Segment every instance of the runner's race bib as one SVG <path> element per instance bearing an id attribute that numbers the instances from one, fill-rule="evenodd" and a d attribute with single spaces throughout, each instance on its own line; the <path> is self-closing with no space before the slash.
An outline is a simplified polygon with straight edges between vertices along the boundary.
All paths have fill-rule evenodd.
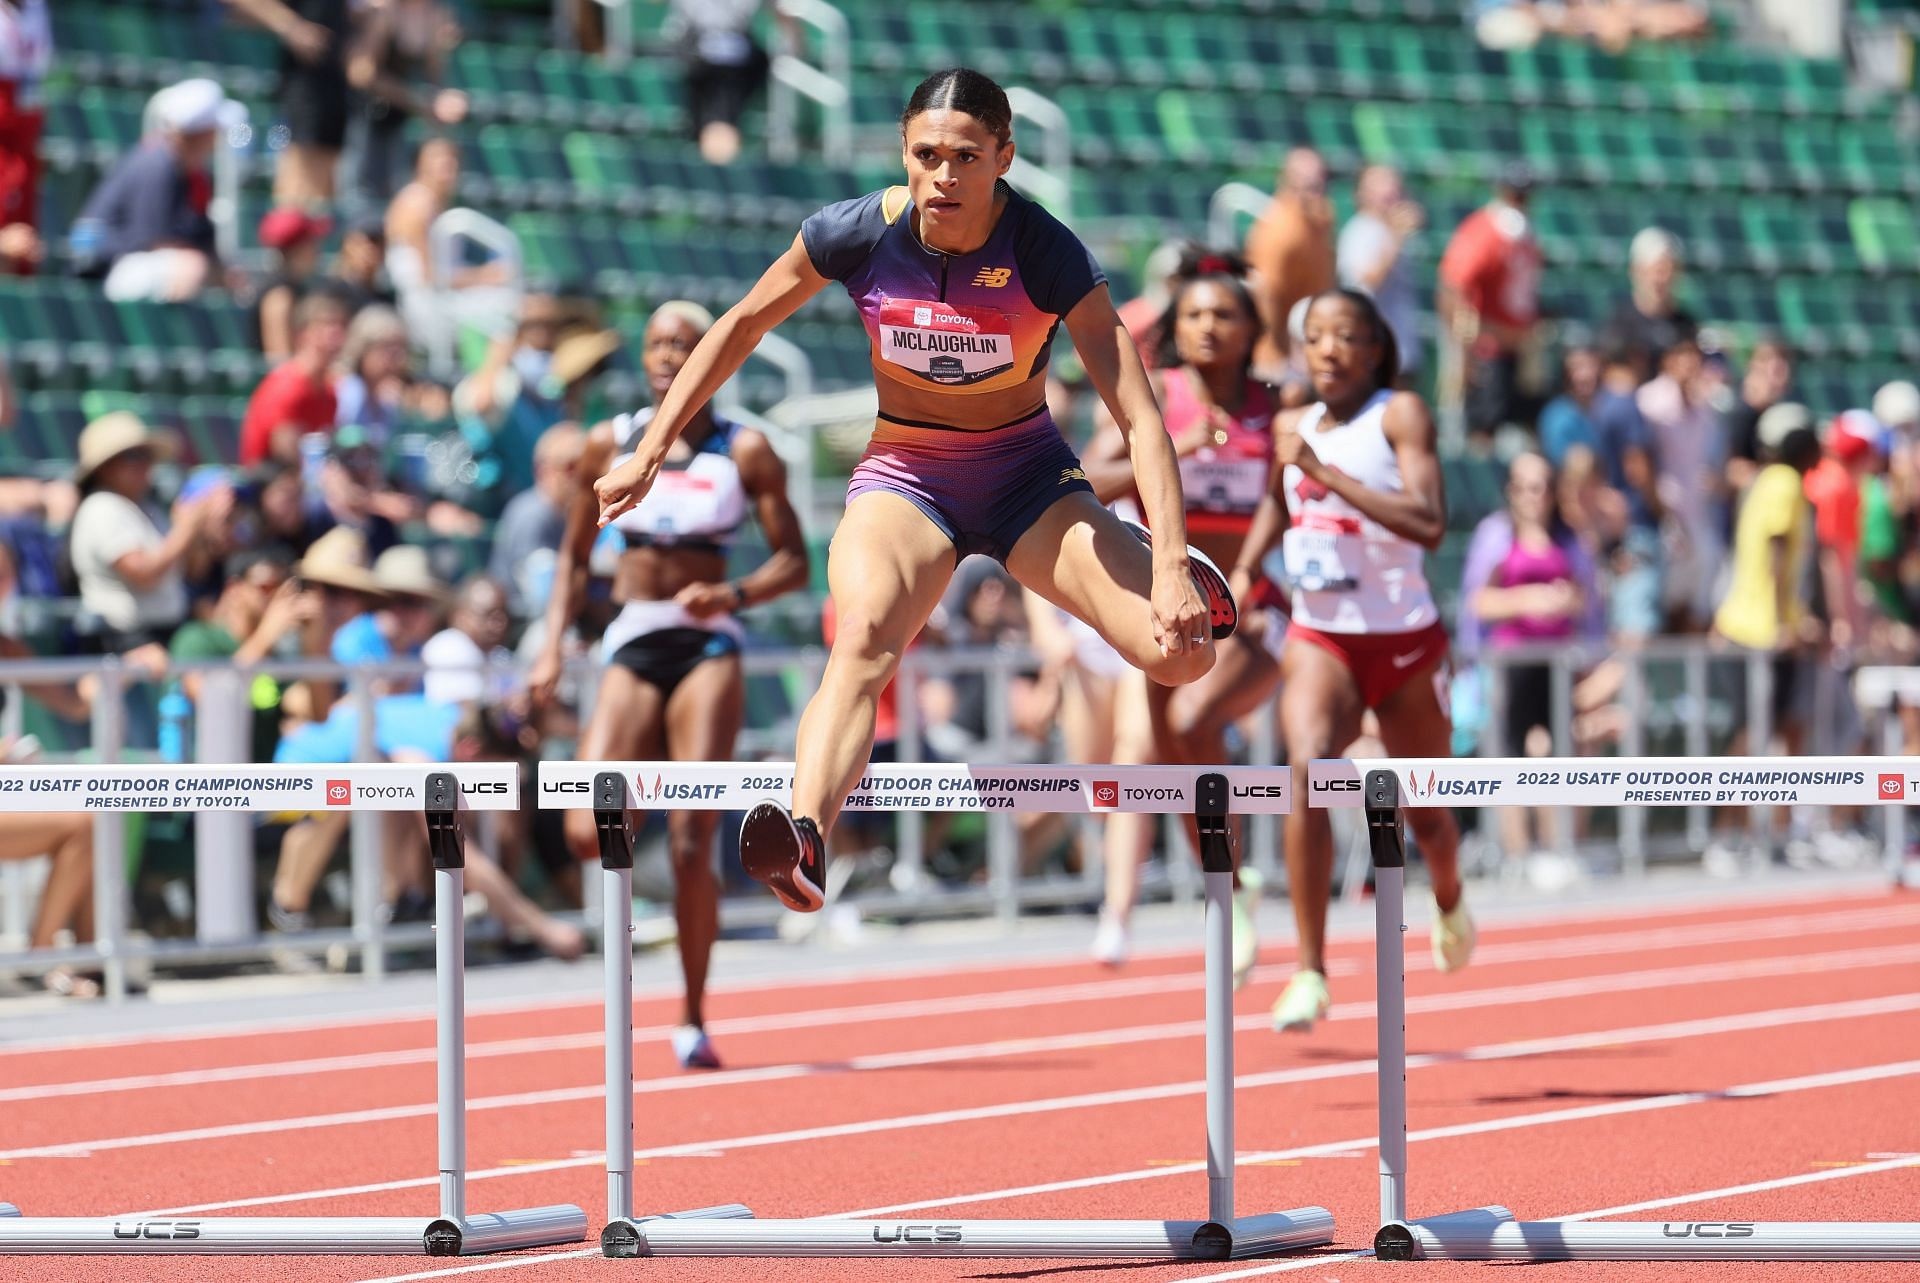
<path id="1" fill-rule="evenodd" d="M 1250 515 L 1257 509 L 1267 490 L 1270 469 L 1265 458 L 1237 457 L 1206 449 L 1180 459 L 1180 471 L 1184 496 L 1189 508 L 1205 512 Z"/>
<path id="2" fill-rule="evenodd" d="M 934 384 L 969 385 L 988 380 L 1014 369 L 1014 348 L 1007 315 L 996 311 L 935 302 L 895 299 L 882 304 L 879 320 L 882 359 Z"/>
<path id="3" fill-rule="evenodd" d="M 1288 579 L 1295 589 L 1306 592 L 1349 591 L 1358 587 L 1358 579 L 1346 566 L 1342 554 L 1343 548 L 1354 536 L 1343 536 L 1337 532 L 1296 527 L 1286 530 L 1282 542 L 1283 565 Z"/>

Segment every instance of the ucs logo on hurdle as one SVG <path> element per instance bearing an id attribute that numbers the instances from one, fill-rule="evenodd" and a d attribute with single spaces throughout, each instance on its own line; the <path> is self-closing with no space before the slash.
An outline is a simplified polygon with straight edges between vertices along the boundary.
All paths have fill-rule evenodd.
<path id="1" fill-rule="evenodd" d="M 875 1224 L 872 1229 L 873 1240 L 877 1243 L 926 1244 L 957 1244 L 963 1241 L 963 1228 L 959 1225 L 897 1224 L 891 1225 Z"/>
<path id="2" fill-rule="evenodd" d="M 200 1239 L 201 1235 L 200 1221 L 150 1221 L 114 1222 L 112 1228 L 114 1238 L 122 1240 L 138 1240 L 187 1241 Z"/>
<path id="3" fill-rule="evenodd" d="M 1755 1225 L 1751 1223 L 1663 1223 L 1664 1236 L 1671 1238 L 1731 1239 L 1754 1237 Z"/>

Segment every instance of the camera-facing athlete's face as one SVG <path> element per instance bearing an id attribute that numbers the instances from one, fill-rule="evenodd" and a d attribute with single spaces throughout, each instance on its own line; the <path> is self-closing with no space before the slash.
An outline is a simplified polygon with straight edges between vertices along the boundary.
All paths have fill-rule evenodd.
<path id="1" fill-rule="evenodd" d="M 984 229 L 990 220 L 997 180 L 1007 172 L 1015 155 L 1013 142 L 1002 143 L 979 119 L 965 112 L 944 108 L 925 111 L 909 120 L 903 130 L 903 154 L 913 203 L 920 216 L 922 240 L 931 246 L 967 249 L 974 247 L 958 244 L 968 233 Z"/>

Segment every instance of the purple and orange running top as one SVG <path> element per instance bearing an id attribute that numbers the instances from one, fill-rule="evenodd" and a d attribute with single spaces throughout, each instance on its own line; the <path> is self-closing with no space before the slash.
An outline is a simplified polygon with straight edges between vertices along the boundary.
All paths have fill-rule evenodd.
<path id="1" fill-rule="evenodd" d="M 986 243 L 972 253 L 952 256 L 924 245 L 915 231 L 909 189 L 896 187 L 825 207 L 804 221 L 800 234 L 814 269 L 843 284 L 857 305 L 870 338 L 875 373 L 907 386 L 940 388 L 959 394 L 987 393 L 1021 385 L 1044 368 L 1059 320 L 1107 278 L 1077 237 L 1046 210 L 1001 183 L 1006 203 Z"/>

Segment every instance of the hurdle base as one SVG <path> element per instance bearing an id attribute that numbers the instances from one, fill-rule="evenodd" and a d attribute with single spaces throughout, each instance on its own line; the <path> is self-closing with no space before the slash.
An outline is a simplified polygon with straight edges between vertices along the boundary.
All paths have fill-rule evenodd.
<path id="1" fill-rule="evenodd" d="M 1868 1222 L 1762 1222 L 1682 1220 L 1663 1222 L 1519 1222 L 1504 1208 L 1490 1207 L 1433 1218 L 1384 1225 L 1376 1237 L 1376 1254 L 1383 1260 L 1434 1260 L 1544 1262 L 1575 1261 L 1765 1261 L 1826 1262 L 1920 1261 L 1920 1223 Z"/>
<path id="2" fill-rule="evenodd" d="M 687 1221 L 715 1221 L 749 1219 L 753 1217 L 752 1211 L 744 1205 L 730 1204 L 644 1217 L 616 1217 L 603 1228 L 600 1238 L 603 1256 L 613 1259 L 631 1259 L 645 1254 L 642 1226 L 651 1222 L 668 1220 Z"/>
<path id="3" fill-rule="evenodd" d="M 437 1217 L 176 1217 L 130 1216 L 111 1218 L 22 1217 L 16 1211 L 0 1219 L 0 1255 L 421 1255 L 438 1257 L 481 1254 L 576 1242 L 587 1236 L 585 1211 L 569 1204 L 544 1207 L 470 1216 L 463 1222 Z"/>
<path id="4" fill-rule="evenodd" d="M 906 1256 L 1044 1258 L 1079 1257 L 1216 1261 L 1241 1259 L 1331 1243 L 1333 1231 L 1332 1213 L 1317 1206 L 1226 1221 L 1074 1221 L 1012 1220 L 990 1221 L 887 1221 L 704 1219 L 682 1215 L 620 1223 L 632 1231 L 631 1244 L 622 1239 L 623 1256 Z"/>

